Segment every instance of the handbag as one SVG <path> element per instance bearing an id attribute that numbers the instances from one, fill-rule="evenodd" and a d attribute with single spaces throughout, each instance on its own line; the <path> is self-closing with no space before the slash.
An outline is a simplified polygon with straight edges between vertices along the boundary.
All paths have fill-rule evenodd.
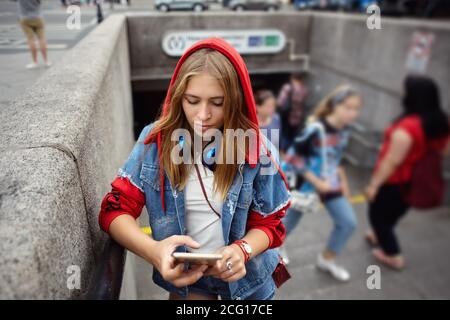
<path id="1" fill-rule="evenodd" d="M 281 256 L 279 256 L 279 261 L 277 266 L 272 274 L 272 277 L 277 288 L 281 287 L 281 285 L 291 278 L 291 276 Z"/>

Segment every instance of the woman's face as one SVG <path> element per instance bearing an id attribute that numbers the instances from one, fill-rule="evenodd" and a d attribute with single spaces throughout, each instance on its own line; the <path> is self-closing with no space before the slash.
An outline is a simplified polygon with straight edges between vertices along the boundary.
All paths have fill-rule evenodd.
<path id="1" fill-rule="evenodd" d="M 182 103 L 183 110 L 189 124 L 196 134 L 206 137 L 207 135 L 206 130 L 214 128 L 219 129 L 223 126 L 224 120 L 223 101 L 224 103 L 224 93 L 218 80 L 206 72 L 204 72 L 190 78 L 183 96 Z"/>
<path id="2" fill-rule="evenodd" d="M 336 105 L 334 114 L 340 123 L 345 126 L 350 124 L 354 122 L 359 115 L 362 105 L 362 101 L 361 97 L 354 95 L 356 96 L 351 96 L 346 99 L 342 102 L 340 104 Z"/>

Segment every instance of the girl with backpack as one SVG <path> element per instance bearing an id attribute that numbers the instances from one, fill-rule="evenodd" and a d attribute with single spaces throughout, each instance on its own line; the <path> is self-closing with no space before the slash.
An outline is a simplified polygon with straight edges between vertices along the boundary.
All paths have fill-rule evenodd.
<path id="1" fill-rule="evenodd" d="M 394 230 L 399 220 L 403 217 L 410 207 L 427 208 L 438 206 L 442 201 L 444 193 L 442 170 L 442 156 L 450 150 L 450 135 L 449 118 L 441 108 L 439 98 L 439 90 L 434 81 L 424 76 L 413 75 L 406 77 L 404 84 L 403 113 L 385 130 L 384 139 L 370 183 L 365 190 L 366 196 L 370 202 L 369 211 L 369 218 L 372 230 L 367 231 L 366 238 L 370 244 L 380 246 L 372 251 L 373 256 L 382 263 L 392 268 L 399 270 L 403 268 L 405 264 Z"/>

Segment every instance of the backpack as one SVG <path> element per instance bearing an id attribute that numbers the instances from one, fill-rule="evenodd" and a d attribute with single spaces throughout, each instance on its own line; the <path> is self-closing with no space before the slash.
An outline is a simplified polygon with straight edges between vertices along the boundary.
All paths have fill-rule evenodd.
<path id="1" fill-rule="evenodd" d="M 420 209 L 430 209 L 442 205 L 445 193 L 445 181 L 443 175 L 443 163 L 442 154 L 435 148 L 430 148 L 430 146 L 416 163 L 413 168 L 411 181 L 406 185 L 403 191 L 403 196 L 406 203 L 415 208 Z"/>

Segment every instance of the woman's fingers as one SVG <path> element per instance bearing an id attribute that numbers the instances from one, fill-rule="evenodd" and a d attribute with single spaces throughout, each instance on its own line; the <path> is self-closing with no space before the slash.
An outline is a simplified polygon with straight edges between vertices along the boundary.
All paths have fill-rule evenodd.
<path id="1" fill-rule="evenodd" d="M 225 247 L 221 252 L 223 258 L 215 264 L 215 266 L 208 271 L 207 274 L 223 280 L 229 282 L 235 281 L 245 276 L 246 272 L 245 265 L 239 253 L 234 248 L 230 247 Z"/>
<path id="2" fill-rule="evenodd" d="M 203 272 L 204 272 L 208 269 L 208 265 L 204 264 L 191 264 L 190 266 L 190 270 L 195 270 L 193 271 L 200 270 Z"/>
<path id="3" fill-rule="evenodd" d="M 226 267 L 226 263 L 232 256 L 232 252 L 229 247 L 225 247 L 216 252 L 222 254 L 222 259 L 217 261 L 216 262 L 210 269 L 207 273 L 207 275 L 216 276 L 220 275 L 223 271 L 227 270 Z"/>
<path id="4" fill-rule="evenodd" d="M 191 237 L 183 235 L 175 235 L 163 240 L 164 244 L 161 249 L 161 263 L 160 272 L 164 280 L 171 282 L 174 285 L 178 287 L 189 285 L 196 282 L 201 278 L 208 267 L 207 265 L 202 265 L 194 266 L 188 270 L 185 270 L 185 264 L 182 262 L 178 262 L 173 258 L 172 254 L 178 246 L 184 245 L 191 248 L 199 248 L 200 244 L 192 239 Z"/>
<path id="5" fill-rule="evenodd" d="M 234 282 L 242 278 L 246 275 L 246 270 L 244 267 L 244 269 L 238 272 L 233 274 L 232 276 L 225 278 L 221 279 L 224 281 L 227 282 Z"/>
<path id="6" fill-rule="evenodd" d="M 209 267 L 205 273 L 203 274 L 210 276 L 212 276 L 216 274 L 217 272 L 217 271 L 214 266 L 209 266 Z"/>
<path id="7" fill-rule="evenodd" d="M 179 264 L 174 268 L 169 270 L 166 274 L 165 280 L 170 281 L 174 286 L 181 287 L 186 286 L 192 284 L 196 282 L 204 275 L 204 271 L 206 270 L 207 266 L 203 265 L 186 270 L 185 271 L 184 264 Z"/>
<path id="8" fill-rule="evenodd" d="M 184 271 L 185 273 L 185 266 L 184 262 L 181 262 L 177 263 L 177 261 L 172 258 L 168 258 L 170 259 L 164 261 L 163 263 L 162 274 L 164 279 L 168 281 L 174 280 L 176 278 L 180 276 Z"/>
<path id="9" fill-rule="evenodd" d="M 242 260 L 239 255 L 235 255 L 227 261 L 231 263 L 229 268 L 226 266 L 224 271 L 223 271 L 215 276 L 219 278 L 224 281 L 229 282 L 237 281 L 238 280 L 246 275 L 246 271 L 244 262 Z"/>
<path id="10" fill-rule="evenodd" d="M 200 244 L 194 240 L 190 237 L 185 235 L 174 235 L 169 238 L 172 244 L 176 246 L 176 247 L 179 246 L 183 245 L 196 249 L 200 247 Z"/>
<path id="11" fill-rule="evenodd" d="M 246 270 L 244 266 L 238 269 L 240 270 L 234 271 L 234 270 L 228 274 L 224 275 L 224 277 L 221 277 L 222 280 L 226 282 L 232 282 L 236 281 L 240 279 L 246 275 Z"/>
<path id="12" fill-rule="evenodd" d="M 231 266 L 230 269 L 226 268 L 219 276 L 220 278 L 221 279 L 225 281 L 230 278 L 237 274 L 241 274 L 245 269 L 244 263 L 238 258 L 239 259 L 228 260 L 231 262 Z"/>
<path id="13" fill-rule="evenodd" d="M 174 280 L 171 282 L 177 287 L 183 287 L 189 285 L 190 285 L 196 282 L 203 276 L 203 272 L 200 270 L 191 270 L 183 272 L 180 277 L 178 277 Z"/>

